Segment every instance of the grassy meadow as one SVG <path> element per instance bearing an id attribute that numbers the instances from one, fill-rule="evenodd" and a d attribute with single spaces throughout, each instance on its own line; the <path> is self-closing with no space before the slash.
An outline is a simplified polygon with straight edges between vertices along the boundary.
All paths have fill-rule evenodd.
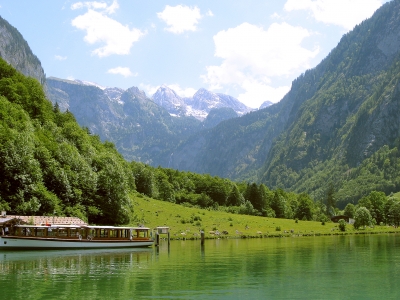
<path id="1" fill-rule="evenodd" d="M 131 225 L 143 225 L 152 228 L 159 226 L 166 226 L 170 227 L 170 235 L 171 239 L 192 239 L 199 238 L 199 231 L 204 229 L 206 238 L 215 238 L 218 236 L 212 233 L 218 230 L 221 234 L 225 230 L 228 234 L 222 234 L 218 237 L 236 238 L 255 237 L 307 236 L 322 235 L 353 234 L 400 232 L 400 228 L 395 228 L 391 226 L 376 226 L 373 228 L 368 227 L 364 229 L 355 230 L 353 225 L 347 224 L 345 232 L 340 231 L 337 223 L 327 222 L 323 225 L 321 222 L 286 219 L 270 218 L 254 216 L 233 214 L 220 211 L 184 207 L 184 206 L 167 202 L 152 199 L 138 194 L 133 195 L 134 203 L 134 219 Z"/>

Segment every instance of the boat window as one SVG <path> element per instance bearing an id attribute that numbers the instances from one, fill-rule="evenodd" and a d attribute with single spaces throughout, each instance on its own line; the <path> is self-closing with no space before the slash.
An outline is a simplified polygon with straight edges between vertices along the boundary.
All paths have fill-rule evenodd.
<path id="1" fill-rule="evenodd" d="M 32 236 L 33 234 L 33 228 L 29 228 L 23 227 L 25 228 L 18 228 L 17 235 L 22 236 Z"/>
<path id="2" fill-rule="evenodd" d="M 92 237 L 93 238 L 99 236 L 96 234 L 96 230 L 94 229 L 88 229 L 88 235 Z"/>
<path id="3" fill-rule="evenodd" d="M 114 238 L 118 237 L 118 230 L 115 229 L 111 229 L 109 235 L 110 238 Z"/>
<path id="4" fill-rule="evenodd" d="M 79 237 L 79 229 L 77 228 L 70 228 L 70 237 L 75 237 L 73 238 Z"/>
<path id="5" fill-rule="evenodd" d="M 58 228 L 58 236 L 61 237 L 67 237 L 67 228 Z"/>
<path id="6" fill-rule="evenodd" d="M 79 235 L 78 236 L 80 235 L 82 238 L 86 238 L 87 237 L 86 230 L 85 228 L 79 228 L 78 231 Z"/>
<path id="7" fill-rule="evenodd" d="M 45 235 L 45 228 L 35 228 L 35 236 L 40 237 L 46 236 Z"/>
<path id="8" fill-rule="evenodd" d="M 137 238 L 142 238 L 147 237 L 147 230 L 136 229 L 135 231 L 134 229 L 133 236 L 139 237 Z"/>
<path id="9" fill-rule="evenodd" d="M 100 229 L 100 237 L 108 237 L 108 230 L 106 229 Z"/>
<path id="10" fill-rule="evenodd" d="M 119 237 L 122 238 L 129 238 L 130 235 L 129 234 L 130 231 L 126 229 L 122 229 L 120 230 L 119 231 Z"/>
<path id="11" fill-rule="evenodd" d="M 57 228 L 52 228 L 48 227 L 47 230 L 47 236 L 52 237 L 58 236 L 57 235 Z"/>

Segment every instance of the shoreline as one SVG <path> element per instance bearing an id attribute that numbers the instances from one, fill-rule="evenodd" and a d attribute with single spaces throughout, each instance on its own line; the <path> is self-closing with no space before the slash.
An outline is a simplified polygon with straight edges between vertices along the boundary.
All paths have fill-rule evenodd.
<path id="1" fill-rule="evenodd" d="M 205 240 L 222 239 L 252 239 L 275 238 L 291 238 L 308 237 L 331 236 L 341 236 L 362 235 L 366 235 L 389 234 L 396 234 L 400 233 L 399 231 L 359 231 L 357 232 L 343 232 L 321 233 L 303 233 L 295 234 L 291 233 L 269 234 L 250 235 L 230 236 L 226 235 L 218 236 L 207 236 L 204 238 Z M 169 241 L 202 240 L 198 237 L 171 237 Z M 160 240 L 168 240 L 165 238 L 160 238 Z"/>

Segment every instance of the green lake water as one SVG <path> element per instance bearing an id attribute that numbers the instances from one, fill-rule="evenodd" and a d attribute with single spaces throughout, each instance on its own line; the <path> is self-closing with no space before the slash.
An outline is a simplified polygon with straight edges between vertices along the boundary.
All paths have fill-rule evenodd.
<path id="1" fill-rule="evenodd" d="M 386 235 L 367 235 L 285 238 L 235 239 L 206 240 L 204 246 L 200 246 L 200 241 L 171 241 L 170 249 L 164 240 L 158 249 L 152 248 L 135 250 L 36 251 L 0 252 L 0 299 L 201 299 L 400 299 L 400 235 L 390 234 Z"/>

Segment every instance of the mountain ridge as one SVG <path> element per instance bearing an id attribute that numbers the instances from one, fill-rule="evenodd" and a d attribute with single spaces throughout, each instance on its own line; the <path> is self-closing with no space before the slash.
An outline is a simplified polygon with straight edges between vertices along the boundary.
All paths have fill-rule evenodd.
<path id="1" fill-rule="evenodd" d="M 259 110 L 245 113 L 239 118 L 234 118 L 234 109 L 221 109 L 218 105 L 222 101 L 230 102 L 231 96 L 213 93 L 201 88 L 192 98 L 184 99 L 164 87 L 159 99 L 152 100 L 136 87 L 124 91 L 117 89 L 103 89 L 84 82 L 80 84 L 70 84 L 68 88 L 61 88 L 67 81 L 48 78 L 47 83 L 53 102 L 66 109 L 77 110 L 76 116 L 81 125 L 88 127 L 90 131 L 100 135 L 102 139 L 114 141 L 118 148 L 127 158 L 158 166 L 265 184 L 271 188 L 280 188 L 296 192 L 306 192 L 312 194 L 314 199 L 323 199 L 332 183 L 340 201 L 352 201 L 375 189 L 388 193 L 400 190 L 400 183 L 397 163 L 400 132 L 400 43 L 400 0 L 395 0 L 385 4 L 369 19 L 364 21 L 342 37 L 337 46 L 314 68 L 306 71 L 293 81 L 291 88 L 281 101 Z M 203 111 L 209 108 L 208 117 L 201 122 L 193 117 L 184 116 L 189 107 Z M 200 102 L 207 95 L 207 102 Z M 355 183 L 363 188 L 354 187 Z M 169 102 L 167 96 L 173 98 Z"/>

